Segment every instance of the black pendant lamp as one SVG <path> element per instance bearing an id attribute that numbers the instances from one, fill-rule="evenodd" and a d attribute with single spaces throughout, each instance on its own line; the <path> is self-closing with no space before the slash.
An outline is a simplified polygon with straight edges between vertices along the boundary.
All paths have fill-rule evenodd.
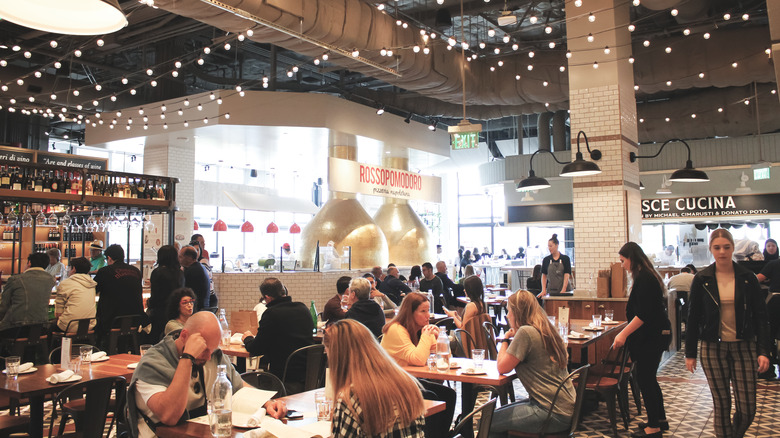
<path id="1" fill-rule="evenodd" d="M 668 181 L 675 182 L 706 182 L 710 181 L 708 175 L 702 171 L 694 168 L 692 164 L 690 147 L 684 140 L 678 139 L 671 139 L 663 143 L 661 147 L 656 154 L 649 156 L 638 156 L 635 152 L 631 152 L 629 157 L 631 162 L 635 162 L 639 158 L 654 158 L 658 156 L 667 144 L 674 142 L 679 142 L 685 145 L 688 154 L 686 164 L 684 168 L 674 171 Z"/>
<path id="2" fill-rule="evenodd" d="M 568 163 L 559 161 L 555 155 L 549 150 L 541 149 L 534 152 L 531 156 L 529 164 L 529 176 L 519 182 L 515 190 L 519 192 L 524 192 L 543 189 L 551 187 L 550 183 L 544 178 L 536 176 L 533 167 L 533 158 L 539 153 L 545 152 L 550 154 L 557 163 L 562 164 L 566 164 Z"/>
<path id="3" fill-rule="evenodd" d="M 596 161 L 601 159 L 602 155 L 601 151 L 597 149 L 590 150 L 587 137 L 584 131 L 579 131 L 577 135 L 577 151 L 575 156 L 575 160 L 570 163 L 565 165 L 560 175 L 564 177 L 571 177 L 590 176 L 598 174 L 602 172 L 598 165 L 592 161 L 587 161 L 583 159 L 583 155 L 580 150 L 580 137 L 584 137 L 587 150 L 592 160 Z"/>

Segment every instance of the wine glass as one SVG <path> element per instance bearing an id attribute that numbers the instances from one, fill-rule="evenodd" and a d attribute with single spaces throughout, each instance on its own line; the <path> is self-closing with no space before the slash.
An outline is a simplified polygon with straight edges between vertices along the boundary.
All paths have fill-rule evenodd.
<path id="1" fill-rule="evenodd" d="M 141 226 L 141 222 L 138 217 L 139 216 L 133 216 L 129 223 L 130 227 L 132 230 L 136 230 L 140 228 Z"/>
<path id="2" fill-rule="evenodd" d="M 37 227 L 38 226 L 43 226 L 47 224 L 47 218 L 43 212 L 43 210 L 40 210 L 35 219 Z"/>
<path id="3" fill-rule="evenodd" d="M 143 219 L 144 223 L 144 227 L 147 232 L 151 232 L 155 229 L 155 225 L 152 221 L 151 215 L 147 214 L 146 214 Z"/>
<path id="4" fill-rule="evenodd" d="M 71 217 L 69 214 L 68 210 L 67 209 L 65 213 L 60 219 L 60 225 L 65 226 L 69 226 L 71 223 Z"/>
<path id="5" fill-rule="evenodd" d="M 90 215 L 87 221 L 89 229 L 88 231 L 97 231 L 97 219 L 93 216 L 93 212 L 90 212 Z"/>
<path id="6" fill-rule="evenodd" d="M 109 223 L 110 219 L 106 215 L 104 210 L 102 214 L 98 221 L 100 227 L 100 231 L 106 231 L 109 226 Z"/>
<path id="7" fill-rule="evenodd" d="M 56 226 L 58 222 L 58 219 L 55 213 L 52 212 L 48 219 L 48 225 L 52 226 Z"/>
<path id="8" fill-rule="evenodd" d="M 348 310 L 349 306 L 349 293 L 344 293 L 346 294 L 342 295 L 341 302 L 341 306 L 342 310 L 346 312 Z"/>

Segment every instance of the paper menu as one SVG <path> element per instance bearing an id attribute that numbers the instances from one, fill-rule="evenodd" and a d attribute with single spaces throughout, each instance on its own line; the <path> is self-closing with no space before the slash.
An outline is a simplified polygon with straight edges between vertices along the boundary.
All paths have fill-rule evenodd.
<path id="1" fill-rule="evenodd" d="M 62 338 L 61 351 L 61 369 L 66 370 L 70 368 L 70 355 L 71 351 L 72 339 L 66 336 Z"/>
<path id="2" fill-rule="evenodd" d="M 233 412 L 239 412 L 251 415 L 255 413 L 259 407 L 261 407 L 276 394 L 276 391 L 267 391 L 249 387 L 245 385 L 232 396 L 232 403 L 231 408 Z"/>
<path id="3" fill-rule="evenodd" d="M 329 437 L 331 433 L 331 423 L 328 421 L 321 421 L 311 424 L 298 427 L 294 427 L 284 424 L 279 420 L 274 419 L 270 417 L 265 417 L 261 425 L 261 428 L 278 438 L 318 438 Z"/>
<path id="4" fill-rule="evenodd" d="M 561 325 L 568 326 L 569 322 L 569 311 L 570 309 L 566 307 L 559 307 L 558 310 L 558 317 L 559 325 Z"/>

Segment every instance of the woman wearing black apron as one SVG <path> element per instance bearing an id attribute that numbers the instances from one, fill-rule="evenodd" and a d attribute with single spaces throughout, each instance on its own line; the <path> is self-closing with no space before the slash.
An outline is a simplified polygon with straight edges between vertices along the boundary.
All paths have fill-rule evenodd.
<path id="1" fill-rule="evenodd" d="M 551 238 L 548 242 L 548 248 L 551 254 L 544 258 L 542 264 L 542 277 L 541 284 L 542 288 L 541 293 L 536 296 L 541 298 L 548 294 L 556 294 L 562 292 L 566 292 L 571 290 L 570 278 L 571 276 L 571 263 L 569 257 L 559 252 L 559 242 L 557 238 L 557 234 L 553 234 Z"/>

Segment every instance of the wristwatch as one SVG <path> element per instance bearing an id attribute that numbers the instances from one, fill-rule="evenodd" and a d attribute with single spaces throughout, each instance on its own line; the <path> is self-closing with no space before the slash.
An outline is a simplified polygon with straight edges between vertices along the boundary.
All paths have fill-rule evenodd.
<path id="1" fill-rule="evenodd" d="M 508 344 L 512 342 L 512 339 L 510 338 L 505 338 L 500 340 L 501 343 L 506 343 Z"/>
<path id="2" fill-rule="evenodd" d="M 182 353 L 179 358 L 180 360 L 184 359 L 188 359 L 194 364 L 195 364 L 196 358 L 193 356 L 187 353 Z"/>

